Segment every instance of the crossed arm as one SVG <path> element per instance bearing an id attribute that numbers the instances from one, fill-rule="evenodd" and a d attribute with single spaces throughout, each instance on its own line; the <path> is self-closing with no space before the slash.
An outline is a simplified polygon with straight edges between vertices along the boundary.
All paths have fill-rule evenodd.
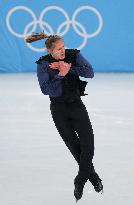
<path id="1" fill-rule="evenodd" d="M 47 64 L 38 64 L 37 70 L 37 74 L 40 87 L 43 94 L 53 96 L 60 96 L 62 92 L 61 84 L 62 80 L 67 73 L 70 72 L 76 75 L 87 78 L 93 78 L 94 76 L 93 68 L 92 67 L 88 61 L 80 54 L 78 54 L 76 61 L 76 65 L 74 66 L 68 63 L 65 63 L 64 61 L 49 63 L 51 64 L 45 63 Z M 50 75 L 48 71 L 48 69 L 49 67 L 53 69 L 58 69 L 59 71 L 59 73 L 55 75 L 53 79 L 50 79 Z"/>
<path id="2" fill-rule="evenodd" d="M 58 69 L 60 71 L 59 74 L 60 76 L 64 76 L 69 72 L 71 72 L 75 74 L 76 75 L 87 78 L 93 78 L 94 76 L 93 68 L 92 67 L 90 63 L 80 54 L 78 54 L 76 59 L 76 63 L 75 67 L 74 64 L 72 67 L 71 63 L 65 63 L 64 61 L 54 62 L 48 65 L 53 69 Z"/>

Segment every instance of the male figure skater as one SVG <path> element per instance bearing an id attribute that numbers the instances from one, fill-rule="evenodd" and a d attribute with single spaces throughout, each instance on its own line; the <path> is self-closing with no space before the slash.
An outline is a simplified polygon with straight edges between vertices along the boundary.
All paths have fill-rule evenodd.
<path id="1" fill-rule="evenodd" d="M 87 82 L 79 80 L 79 76 L 87 78 L 93 78 L 94 74 L 93 69 L 89 62 L 82 56 L 79 50 L 75 49 L 65 49 L 64 44 L 64 40 L 60 36 L 56 35 L 52 35 L 48 36 L 43 33 L 39 35 L 37 34 L 30 36 L 25 40 L 29 43 L 40 39 L 47 38 L 45 45 L 48 51 L 48 55 L 41 57 L 37 62 L 37 74 L 40 87 L 41 90 L 44 95 L 49 95 L 50 101 L 50 108 L 53 120 L 58 131 L 63 140 L 77 162 L 79 166 L 78 173 L 74 180 L 74 195 L 77 201 L 82 197 L 84 185 L 88 179 L 92 184 L 96 192 L 100 192 L 103 191 L 103 186 L 101 180 L 98 175 L 95 171 L 92 161 L 94 154 L 94 136 L 92 126 L 86 108 L 81 99 L 81 96 L 84 96 L 85 87 Z"/>

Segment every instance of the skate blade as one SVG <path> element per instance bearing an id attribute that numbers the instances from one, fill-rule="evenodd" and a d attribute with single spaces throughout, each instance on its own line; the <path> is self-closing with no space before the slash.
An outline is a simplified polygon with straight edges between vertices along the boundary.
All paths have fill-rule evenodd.
<path id="1" fill-rule="evenodd" d="M 101 194 L 104 194 L 104 190 L 102 188 Z"/>

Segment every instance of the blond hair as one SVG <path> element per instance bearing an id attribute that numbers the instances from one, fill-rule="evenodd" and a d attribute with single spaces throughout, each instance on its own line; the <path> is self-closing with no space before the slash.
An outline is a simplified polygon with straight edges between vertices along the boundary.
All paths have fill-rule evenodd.
<path id="1" fill-rule="evenodd" d="M 45 45 L 47 49 L 49 49 L 53 47 L 54 47 L 55 43 L 60 40 L 63 40 L 63 38 L 58 35 L 54 34 L 56 35 L 48 35 L 43 32 L 39 33 L 34 33 L 27 37 L 25 40 L 27 43 L 32 43 L 32 42 L 47 38 L 45 42 Z"/>

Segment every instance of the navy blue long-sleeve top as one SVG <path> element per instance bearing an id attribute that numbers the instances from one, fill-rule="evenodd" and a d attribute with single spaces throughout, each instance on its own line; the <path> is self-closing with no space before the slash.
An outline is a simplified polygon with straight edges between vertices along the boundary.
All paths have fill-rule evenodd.
<path id="1" fill-rule="evenodd" d="M 45 60 L 42 60 L 40 64 L 37 64 L 37 75 L 39 83 L 41 90 L 44 95 L 48 95 L 51 97 L 58 97 L 62 95 L 62 81 L 64 77 L 59 75 L 59 71 L 54 69 L 50 68 L 49 64 L 50 63 Z M 94 76 L 93 68 L 92 67 L 90 63 L 79 53 L 78 53 L 76 57 L 76 66 L 72 65 L 69 71 L 70 72 L 76 75 L 87 78 L 93 78 Z"/>

